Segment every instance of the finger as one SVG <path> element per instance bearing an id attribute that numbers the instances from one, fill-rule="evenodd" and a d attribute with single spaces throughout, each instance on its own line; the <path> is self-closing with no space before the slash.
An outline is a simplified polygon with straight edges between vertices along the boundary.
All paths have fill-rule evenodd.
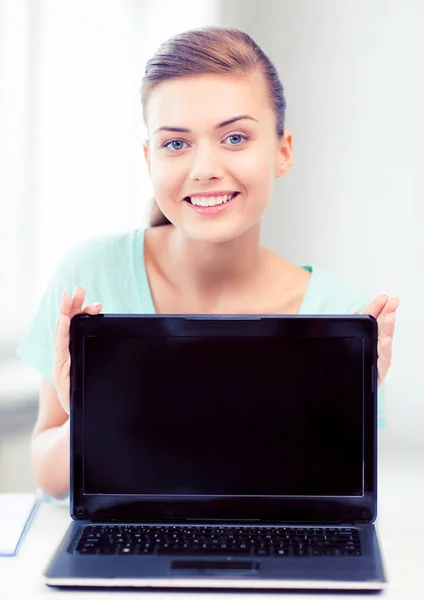
<path id="1" fill-rule="evenodd" d="M 386 337 L 379 343 L 379 356 L 377 365 L 378 371 L 378 386 L 382 383 L 389 369 L 391 364 L 392 352 L 392 341 L 390 337 Z"/>
<path id="2" fill-rule="evenodd" d="M 62 387 L 65 381 L 67 369 L 66 363 L 68 362 L 69 356 L 69 327 L 70 321 L 68 316 L 62 314 L 59 319 L 59 322 L 54 355 L 54 381 L 60 397 L 61 386 Z"/>
<path id="3" fill-rule="evenodd" d="M 384 311 L 387 314 L 396 312 L 397 308 L 399 307 L 400 301 L 398 297 L 390 297 Z"/>
<path id="4" fill-rule="evenodd" d="M 93 303 L 91 304 L 86 306 L 77 314 L 81 314 L 96 315 L 100 313 L 102 309 L 102 305 L 99 303 Z M 74 317 L 72 317 L 71 322 L 73 318 Z"/>
<path id="5" fill-rule="evenodd" d="M 381 316 L 385 317 L 387 314 L 395 312 L 399 304 L 399 299 L 394 297 L 392 298 L 388 298 L 388 300 L 386 304 L 383 308 L 380 314 L 380 316 Z"/>
<path id="6" fill-rule="evenodd" d="M 399 299 L 395 297 L 389 298 L 385 306 L 384 306 L 377 319 L 378 324 L 379 332 L 386 331 L 387 327 L 387 323 L 391 325 L 390 319 L 386 324 L 386 317 L 391 314 L 394 314 L 399 304 Z M 392 336 L 392 331 L 390 328 L 390 332 L 388 335 Z"/>
<path id="7" fill-rule="evenodd" d="M 381 383 L 386 376 L 391 363 L 393 338 L 395 326 L 395 312 L 390 313 L 385 315 L 381 329 L 379 329 L 378 344 L 378 361 L 379 383 Z"/>
<path id="8" fill-rule="evenodd" d="M 388 299 L 388 295 L 381 295 L 372 300 L 371 303 L 364 309 L 363 314 L 368 314 L 372 316 L 377 319 L 380 314 L 386 305 Z"/>
<path id="9" fill-rule="evenodd" d="M 68 316 L 71 314 L 72 310 L 73 297 L 68 294 L 65 291 L 62 295 L 62 313 Z"/>
<path id="10" fill-rule="evenodd" d="M 78 284 L 75 289 L 74 294 L 72 300 L 72 304 L 70 318 L 77 314 L 79 314 L 82 310 L 85 298 L 85 290 Z"/>
<path id="11" fill-rule="evenodd" d="M 91 304 L 86 306 L 78 313 L 76 314 L 81 314 L 96 315 L 100 313 L 103 306 L 99 303 L 93 303 Z M 72 315 L 75 316 L 77 315 Z"/>
<path id="12" fill-rule="evenodd" d="M 379 330 L 379 340 L 382 341 L 388 337 L 393 341 L 394 332 L 395 328 L 396 316 L 394 312 L 390 312 L 392 313 L 386 314 L 383 318 L 382 324 Z"/>
<path id="13" fill-rule="evenodd" d="M 90 314 L 92 315 L 99 314 L 97 313 L 101 312 L 102 306 L 100 303 L 95 303 L 85 306 L 82 312 L 86 314 Z"/>
<path id="14" fill-rule="evenodd" d="M 72 301 L 72 297 L 65 292 L 62 292 L 61 303 L 57 317 L 55 330 L 54 341 L 56 345 L 57 334 L 58 334 L 59 321 L 62 314 L 69 315 L 71 311 Z"/>

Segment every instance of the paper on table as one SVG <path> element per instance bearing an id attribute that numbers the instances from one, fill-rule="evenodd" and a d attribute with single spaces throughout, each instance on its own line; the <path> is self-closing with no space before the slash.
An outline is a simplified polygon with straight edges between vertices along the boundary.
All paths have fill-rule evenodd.
<path id="1" fill-rule="evenodd" d="M 19 546 L 35 512 L 37 504 L 37 497 L 35 493 L 5 493 L 0 495 L 0 556 L 13 556 L 17 553 Z"/>

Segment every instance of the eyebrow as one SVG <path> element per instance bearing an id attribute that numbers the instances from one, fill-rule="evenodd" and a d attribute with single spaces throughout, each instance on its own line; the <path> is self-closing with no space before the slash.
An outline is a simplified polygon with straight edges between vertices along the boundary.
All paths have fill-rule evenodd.
<path id="1" fill-rule="evenodd" d="M 249 115 L 245 114 L 246 115 L 240 115 L 229 119 L 222 122 L 215 126 L 215 130 L 225 127 L 231 124 L 240 120 L 252 120 L 258 122 L 255 118 Z M 181 133 L 191 133 L 191 130 L 187 128 L 166 126 L 162 126 L 164 127 L 160 127 L 154 131 L 154 135 L 161 131 L 165 131 Z"/>

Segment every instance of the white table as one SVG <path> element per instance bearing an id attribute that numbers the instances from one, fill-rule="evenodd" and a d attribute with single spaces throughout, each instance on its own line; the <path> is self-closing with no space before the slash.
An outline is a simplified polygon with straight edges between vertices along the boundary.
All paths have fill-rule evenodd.
<path id="1" fill-rule="evenodd" d="M 389 583 L 388 588 L 380 597 L 390 600 L 424 600 L 424 487 L 424 459 L 416 456 L 388 459 L 380 466 L 379 501 L 380 513 L 377 524 Z M 17 557 L 0 559 L 0 600 L 20 597 L 28 600 L 49 595 L 61 594 L 69 600 L 75 597 L 81 598 L 116 598 L 116 592 L 98 591 L 62 591 L 48 588 L 42 581 L 42 572 L 70 521 L 68 504 L 59 503 L 41 505 Z M 153 592 L 119 592 L 118 598 L 125 594 L 142 596 L 147 600 L 206 598 L 212 600 L 227 598 L 232 600 L 265 598 L 291 596 L 297 600 L 311 598 L 311 594 L 238 594 L 203 593 Z M 319 594 L 319 599 L 365 598 L 361 595 Z"/>

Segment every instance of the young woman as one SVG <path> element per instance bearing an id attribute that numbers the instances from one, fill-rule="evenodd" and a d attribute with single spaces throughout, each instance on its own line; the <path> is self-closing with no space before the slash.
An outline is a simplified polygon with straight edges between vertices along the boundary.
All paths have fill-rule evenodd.
<path id="1" fill-rule="evenodd" d="M 151 227 L 117 234 L 99 236 L 77 245 L 59 264 L 45 293 L 28 335 L 19 348 L 19 355 L 42 373 L 38 418 L 32 435 L 31 456 L 37 484 L 50 495 L 61 496 L 69 491 L 69 321 L 78 312 L 149 313 L 231 313 L 308 314 L 368 312 L 379 320 L 379 384 L 389 369 L 397 299 L 380 296 L 369 303 L 319 267 L 295 266 L 261 245 L 261 220 L 271 198 L 274 180 L 288 172 L 292 161 L 292 136 L 284 125 L 286 104 L 282 85 L 271 61 L 248 35 L 238 30 L 223 28 L 203 28 L 178 35 L 163 44 L 147 65 L 142 86 L 143 115 L 148 133 L 144 151 L 155 194 Z"/>

